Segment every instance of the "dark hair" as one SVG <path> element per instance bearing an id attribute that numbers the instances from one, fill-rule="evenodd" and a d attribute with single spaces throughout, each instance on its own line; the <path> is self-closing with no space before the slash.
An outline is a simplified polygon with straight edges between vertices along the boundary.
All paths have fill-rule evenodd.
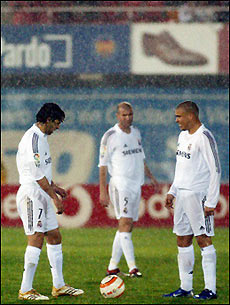
<path id="1" fill-rule="evenodd" d="M 60 120 L 58 121 L 63 122 L 65 118 L 65 114 L 64 112 L 57 104 L 53 103 L 45 103 L 41 108 L 36 115 L 36 118 L 37 122 L 47 123 L 46 122 L 49 117 L 52 121 L 56 120 Z"/>
<path id="2" fill-rule="evenodd" d="M 194 113 L 198 118 L 199 114 L 199 109 L 198 107 L 194 102 L 190 101 L 186 101 L 181 103 L 175 108 L 179 109 L 177 108 L 185 108 L 183 109 L 187 112 L 191 112 Z"/>

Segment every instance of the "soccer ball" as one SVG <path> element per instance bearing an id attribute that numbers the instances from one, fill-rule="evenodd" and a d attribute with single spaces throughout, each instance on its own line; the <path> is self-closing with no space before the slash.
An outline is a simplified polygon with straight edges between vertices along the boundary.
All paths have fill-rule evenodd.
<path id="1" fill-rule="evenodd" d="M 117 298 L 121 296 L 124 293 L 125 287 L 124 281 L 119 277 L 116 275 L 111 275 L 107 276 L 101 281 L 100 286 L 100 292 L 103 296 L 105 298 Z"/>

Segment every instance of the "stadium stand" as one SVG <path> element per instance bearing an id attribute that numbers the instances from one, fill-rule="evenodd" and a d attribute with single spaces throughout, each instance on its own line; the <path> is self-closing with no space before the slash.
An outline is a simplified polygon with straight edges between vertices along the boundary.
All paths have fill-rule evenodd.
<path id="1" fill-rule="evenodd" d="M 33 24 L 63 24 L 86 23 L 96 23 L 100 24 L 109 23 L 147 22 L 229 22 L 229 13 L 228 9 L 229 5 L 229 1 L 2 1 L 2 7 L 7 7 L 11 8 L 10 12 L 12 16 L 7 18 L 1 14 L 4 19 L 4 23 L 13 23 L 14 25 Z"/>

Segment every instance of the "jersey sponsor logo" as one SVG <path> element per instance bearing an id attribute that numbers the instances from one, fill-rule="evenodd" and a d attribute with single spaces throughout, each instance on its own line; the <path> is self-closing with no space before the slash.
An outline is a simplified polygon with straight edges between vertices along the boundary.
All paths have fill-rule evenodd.
<path id="1" fill-rule="evenodd" d="M 129 155 L 140 153 L 142 152 L 142 148 L 134 148 L 136 149 L 125 150 L 127 151 L 122 151 L 122 152 L 124 156 Z"/>
<path id="2" fill-rule="evenodd" d="M 40 154 L 39 153 L 35 153 L 34 156 L 35 165 L 36 167 L 40 167 Z"/>
<path id="3" fill-rule="evenodd" d="M 184 157 L 187 159 L 190 159 L 191 158 L 191 154 L 183 151 L 177 150 L 176 153 L 177 156 Z"/>
<path id="4" fill-rule="evenodd" d="M 48 159 L 45 159 L 45 164 L 48 165 L 50 163 L 52 163 L 52 160 L 50 156 Z"/>

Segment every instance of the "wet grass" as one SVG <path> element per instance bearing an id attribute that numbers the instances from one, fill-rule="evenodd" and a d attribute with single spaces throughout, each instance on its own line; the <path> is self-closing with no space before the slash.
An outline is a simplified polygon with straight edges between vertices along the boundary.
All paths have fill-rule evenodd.
<path id="1" fill-rule="evenodd" d="M 60 297 L 56 299 L 51 296 L 52 281 L 45 245 L 42 250 L 38 267 L 36 272 L 33 286 L 41 293 L 50 297 L 50 301 L 42 301 L 42 304 L 197 304 L 208 303 L 191 299 L 165 299 L 161 295 L 178 288 L 180 284 L 178 276 L 176 239 L 171 229 L 143 228 L 135 228 L 133 234 L 133 239 L 137 264 L 143 274 L 143 278 L 139 279 L 124 278 L 126 289 L 124 294 L 118 299 L 104 299 L 99 292 L 99 285 L 104 276 L 110 258 L 113 239 L 116 228 L 93 228 L 65 229 L 61 228 L 63 239 L 63 247 L 64 263 L 63 270 L 65 281 L 74 287 L 83 289 L 85 294 L 76 298 L 72 297 Z M 24 255 L 27 242 L 22 228 L 2 228 L 1 237 L 1 304 L 8 304 L 37 303 L 17 300 L 17 296 L 21 281 L 23 269 Z M 217 281 L 218 299 L 209 301 L 209 304 L 229 304 L 229 229 L 216 228 L 216 233 L 213 242 L 217 251 Z M 194 281 L 194 291 L 198 294 L 204 287 L 201 263 L 201 257 L 199 248 L 194 240 L 195 256 Z M 123 257 L 119 267 L 125 272 L 129 271 Z"/>

